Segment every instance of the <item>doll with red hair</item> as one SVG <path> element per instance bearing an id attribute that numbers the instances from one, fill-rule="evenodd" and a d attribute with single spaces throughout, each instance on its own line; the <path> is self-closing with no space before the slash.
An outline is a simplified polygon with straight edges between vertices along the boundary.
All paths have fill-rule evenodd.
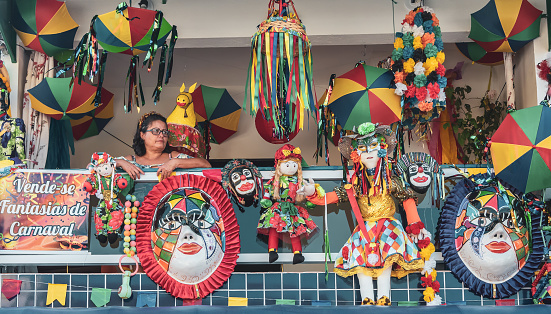
<path id="1" fill-rule="evenodd" d="M 293 265 L 304 261 L 302 250 L 301 238 L 307 236 L 313 232 L 317 227 L 310 217 L 308 211 L 298 204 L 305 203 L 305 206 L 311 208 L 314 206 L 311 202 L 307 201 L 305 195 L 310 195 L 314 194 L 313 186 L 301 194 L 296 193 L 304 186 L 301 166 L 302 158 L 300 148 L 287 144 L 276 151 L 275 158 L 275 176 L 264 185 L 265 192 L 260 204 L 265 211 L 261 215 L 257 229 L 260 234 L 268 234 L 269 262 L 272 263 L 278 259 L 278 253 L 279 239 L 290 240 L 294 254 L 293 261 Z"/>

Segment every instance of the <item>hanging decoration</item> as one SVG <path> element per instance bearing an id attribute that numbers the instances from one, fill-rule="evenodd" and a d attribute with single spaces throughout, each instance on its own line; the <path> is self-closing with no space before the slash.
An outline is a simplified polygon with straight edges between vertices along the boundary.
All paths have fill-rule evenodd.
<path id="1" fill-rule="evenodd" d="M 526 0 L 490 0 L 483 8 L 478 11 L 471 14 L 471 29 L 468 36 L 488 52 L 503 52 L 503 56 L 505 68 L 505 78 L 507 86 L 507 109 L 510 111 L 515 109 L 515 98 L 513 82 L 513 64 L 512 62 L 513 52 L 516 52 L 525 45 L 540 35 L 540 24 L 542 12 L 536 8 Z"/>
<path id="2" fill-rule="evenodd" d="M 316 151 L 314 155 L 316 159 L 316 164 L 318 161 L 318 157 L 323 157 L 325 154 L 325 161 L 328 166 L 330 165 L 328 139 L 336 146 L 340 137 L 341 127 L 337 122 L 334 113 L 328 108 L 328 104 L 332 91 L 336 74 L 331 74 L 328 88 L 320 98 L 316 105 L 318 112 L 319 119 L 317 125 L 318 129 L 317 134 L 317 140 Z"/>
<path id="3" fill-rule="evenodd" d="M 518 191 L 505 187 L 485 173 L 466 179 L 457 184 L 449 195 L 443 207 L 438 229 L 443 258 L 451 272 L 473 292 L 487 298 L 502 299 L 514 294 L 529 283 L 535 271 L 539 269 L 543 254 L 544 243 L 540 229 L 541 208 L 530 208 Z"/>
<path id="4" fill-rule="evenodd" d="M 439 21 L 431 8 L 425 7 L 418 7 L 407 14 L 402 24 L 402 32 L 397 32 L 392 55 L 391 69 L 394 73 L 394 81 L 396 85 L 396 94 L 402 97 L 402 127 L 411 130 L 418 124 L 425 125 L 433 119 L 438 117 L 446 105 L 444 89 L 446 87 L 445 68 L 443 64 L 445 59 L 442 37 Z"/>
<path id="5" fill-rule="evenodd" d="M 103 89 L 101 97 L 102 97 L 101 105 L 85 115 L 84 117 L 76 120 L 70 120 L 73 136 L 77 140 L 78 140 L 94 136 L 99 134 L 114 116 L 113 101 L 114 95 L 106 89 Z"/>
<path id="6" fill-rule="evenodd" d="M 129 257 L 133 257 L 136 253 L 136 226 L 140 203 L 136 198 L 135 195 L 127 194 L 126 199 L 124 213 L 124 226 L 123 237 L 124 235 L 123 252 Z"/>
<path id="7" fill-rule="evenodd" d="M 157 84 L 152 95 L 155 105 L 160 98 L 163 82 L 167 84 L 171 75 L 173 62 L 172 58 L 174 46 L 177 38 L 176 26 L 171 26 L 163 17 L 163 12 L 131 7 L 124 2 L 119 4 L 116 10 L 105 14 L 93 16 L 90 26 L 90 31 L 83 36 L 74 53 L 73 79 L 78 78 L 79 85 L 84 77 L 89 76 L 89 80 L 98 79 L 98 88 L 94 102 L 97 107 L 101 100 L 101 88 L 105 72 L 105 64 L 108 52 L 128 54 L 132 56 L 126 78 L 128 86 L 128 99 L 124 101 L 125 111 L 130 112 L 134 103 L 138 109 L 145 104 L 145 99 L 140 78 L 137 69 L 140 62 L 138 54 L 147 52 L 142 65 L 148 65 L 148 72 L 150 71 L 158 48 L 161 48 Z M 170 48 L 166 43 L 169 33 L 173 34 L 170 40 Z M 99 55 L 98 43 L 105 50 Z"/>
<path id="8" fill-rule="evenodd" d="M 153 187 L 142 204 L 137 224 L 137 246 L 139 259 L 144 270 L 149 277 L 174 297 L 190 300 L 197 300 L 206 296 L 222 285 L 231 275 L 236 264 L 240 248 L 239 229 L 232 205 L 226 193 L 220 184 L 204 177 L 187 174 L 168 178 Z"/>
<path id="9" fill-rule="evenodd" d="M 251 57 L 246 86 L 244 105 L 249 101 L 251 115 L 262 114 L 262 119 L 273 123 L 273 130 L 267 133 L 272 133 L 274 138 L 279 141 L 287 141 L 290 134 L 296 133 L 303 128 L 305 119 L 304 114 L 305 109 L 316 115 L 315 104 L 315 95 L 312 72 L 312 58 L 310 48 L 311 44 L 306 34 L 305 28 L 298 16 L 292 0 L 269 0 L 268 18 L 258 26 L 258 31 L 252 36 Z"/>
<path id="10" fill-rule="evenodd" d="M 56 54 L 73 48 L 74 38 L 78 28 L 78 24 L 73 20 L 68 11 L 65 2 L 54 0 L 20 0 L 12 2 L 12 13 L 10 19 L 11 23 L 22 42 L 24 46 L 52 57 Z"/>
<path id="11" fill-rule="evenodd" d="M 207 159 L 209 159 L 210 147 L 210 142 L 220 144 L 237 132 L 241 112 L 241 108 L 231 96 L 225 88 L 215 88 L 203 85 L 200 85 L 192 94 L 195 114 L 198 124 L 198 128 L 203 131 L 203 137 L 205 142 Z"/>
<path id="12" fill-rule="evenodd" d="M 276 127 L 273 119 L 266 120 L 260 112 L 257 112 L 255 119 L 255 126 L 259 135 L 267 142 L 273 144 L 284 144 L 294 139 L 296 135 L 297 135 L 299 131 L 298 129 L 290 133 L 286 134 L 283 138 L 279 138 L 279 136 L 275 133 Z M 295 104 L 291 107 L 295 109 Z"/>

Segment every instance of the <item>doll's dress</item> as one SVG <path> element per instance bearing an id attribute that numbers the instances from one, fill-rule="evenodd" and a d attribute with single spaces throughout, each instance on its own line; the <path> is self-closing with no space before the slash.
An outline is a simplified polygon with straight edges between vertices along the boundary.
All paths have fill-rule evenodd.
<path id="1" fill-rule="evenodd" d="M 309 215 L 306 209 L 296 204 L 295 203 L 297 188 L 298 190 L 297 176 L 280 176 L 280 201 L 271 200 L 272 204 L 264 211 L 260 217 L 257 229 L 260 234 L 268 234 L 270 228 L 275 228 L 278 233 L 288 233 L 291 238 L 311 234 L 317 227 Z M 264 186 L 266 192 L 273 196 L 273 179 L 270 179 Z M 261 205 L 263 204 L 265 200 L 261 200 Z"/>
<path id="2" fill-rule="evenodd" d="M 365 238 L 357 225 L 352 234 L 339 252 L 334 264 L 334 272 L 343 277 L 347 277 L 361 272 L 372 277 L 377 277 L 387 268 L 395 264 L 400 266 L 392 270 L 392 276 L 400 278 L 412 272 L 418 272 L 423 269 L 424 263 L 420 257 L 419 250 L 417 246 L 405 231 L 400 221 L 393 217 L 396 211 L 395 203 L 390 194 L 385 192 L 371 197 L 364 195 L 358 197 L 357 202 L 362 215 L 369 239 Z M 367 263 L 369 246 L 374 247 L 374 242 L 378 242 L 378 249 L 370 253 L 378 254 L 382 266 L 374 267 Z"/>
<path id="3" fill-rule="evenodd" d="M 113 184 L 113 202 L 111 210 L 107 208 L 107 204 L 111 199 L 111 192 L 110 188 L 104 188 L 100 193 L 104 196 L 99 202 L 95 212 L 94 218 L 97 235 L 105 235 L 109 233 L 117 231 L 121 226 L 124 219 L 124 215 L 122 212 L 122 206 L 117 196 L 120 192 L 121 189 L 116 185 L 118 180 L 121 178 L 120 175 L 115 175 L 113 182 L 111 177 L 100 177 L 102 187 L 109 187 Z M 101 187 L 96 182 L 93 187 L 97 190 Z"/>

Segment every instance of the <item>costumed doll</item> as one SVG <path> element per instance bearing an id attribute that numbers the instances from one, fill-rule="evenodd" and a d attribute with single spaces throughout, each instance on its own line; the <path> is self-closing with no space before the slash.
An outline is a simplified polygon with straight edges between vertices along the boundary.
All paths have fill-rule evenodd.
<path id="1" fill-rule="evenodd" d="M 307 207 L 313 207 L 312 203 L 306 201 L 306 196 L 296 193 L 303 185 L 303 180 L 301 163 L 302 159 L 301 152 L 299 148 L 289 144 L 286 144 L 275 153 L 275 176 L 264 185 L 264 194 L 263 198 L 260 202 L 262 208 L 267 209 L 261 214 L 258 226 L 258 232 L 264 234 L 268 234 L 269 262 L 272 263 L 278 259 L 277 252 L 280 238 L 286 239 L 289 236 L 294 255 L 293 260 L 293 264 L 302 263 L 304 259 L 302 252 L 301 237 L 310 235 L 317 227 L 310 217 L 306 209 L 297 204 L 305 202 Z"/>
<path id="2" fill-rule="evenodd" d="M 256 166 L 250 161 L 242 159 L 234 159 L 227 163 L 221 171 L 223 188 L 227 191 L 233 201 L 243 213 L 243 207 L 258 206 L 262 188 L 262 175 Z"/>
<path id="3" fill-rule="evenodd" d="M 128 181 L 119 174 L 115 174 L 116 162 L 109 154 L 102 152 L 92 154 L 91 162 L 89 166 L 91 175 L 84 184 L 84 189 L 90 193 L 94 193 L 99 200 L 94 216 L 97 238 L 100 243 L 115 243 L 119 236 L 119 231 L 124 219 L 123 207 L 120 201 L 117 197 L 120 192 L 127 187 Z"/>
<path id="4" fill-rule="evenodd" d="M 359 133 L 339 139 L 339 150 L 345 158 L 353 161 L 354 171 L 349 184 L 337 188 L 332 192 L 322 195 L 319 190 L 307 199 L 320 206 L 326 203 L 350 202 L 358 223 L 351 236 L 341 249 L 335 263 L 334 272 L 343 277 L 358 275 L 362 304 L 369 305 L 390 305 L 390 275 L 400 278 L 412 272 L 420 272 L 425 264 L 420 257 L 419 249 L 415 243 L 419 239 L 429 238 L 430 235 L 420 220 L 411 190 L 405 190 L 399 179 L 391 176 L 388 152 L 392 152 L 396 144 L 396 140 L 389 126 L 380 126 L 370 123 L 364 123 L 357 129 Z M 407 234 L 400 221 L 394 218 L 396 208 L 392 195 L 403 203 L 410 229 L 416 229 L 416 234 Z M 378 279 L 378 300 L 374 301 L 373 277 Z M 394 264 L 400 267 L 393 269 Z"/>

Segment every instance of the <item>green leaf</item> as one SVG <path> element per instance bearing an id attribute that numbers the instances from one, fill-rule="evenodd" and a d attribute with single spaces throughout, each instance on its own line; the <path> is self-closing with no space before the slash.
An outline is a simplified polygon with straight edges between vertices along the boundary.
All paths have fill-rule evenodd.
<path id="1" fill-rule="evenodd" d="M 451 123 L 447 122 L 443 124 L 443 129 L 447 129 L 450 125 L 450 124 Z"/>

